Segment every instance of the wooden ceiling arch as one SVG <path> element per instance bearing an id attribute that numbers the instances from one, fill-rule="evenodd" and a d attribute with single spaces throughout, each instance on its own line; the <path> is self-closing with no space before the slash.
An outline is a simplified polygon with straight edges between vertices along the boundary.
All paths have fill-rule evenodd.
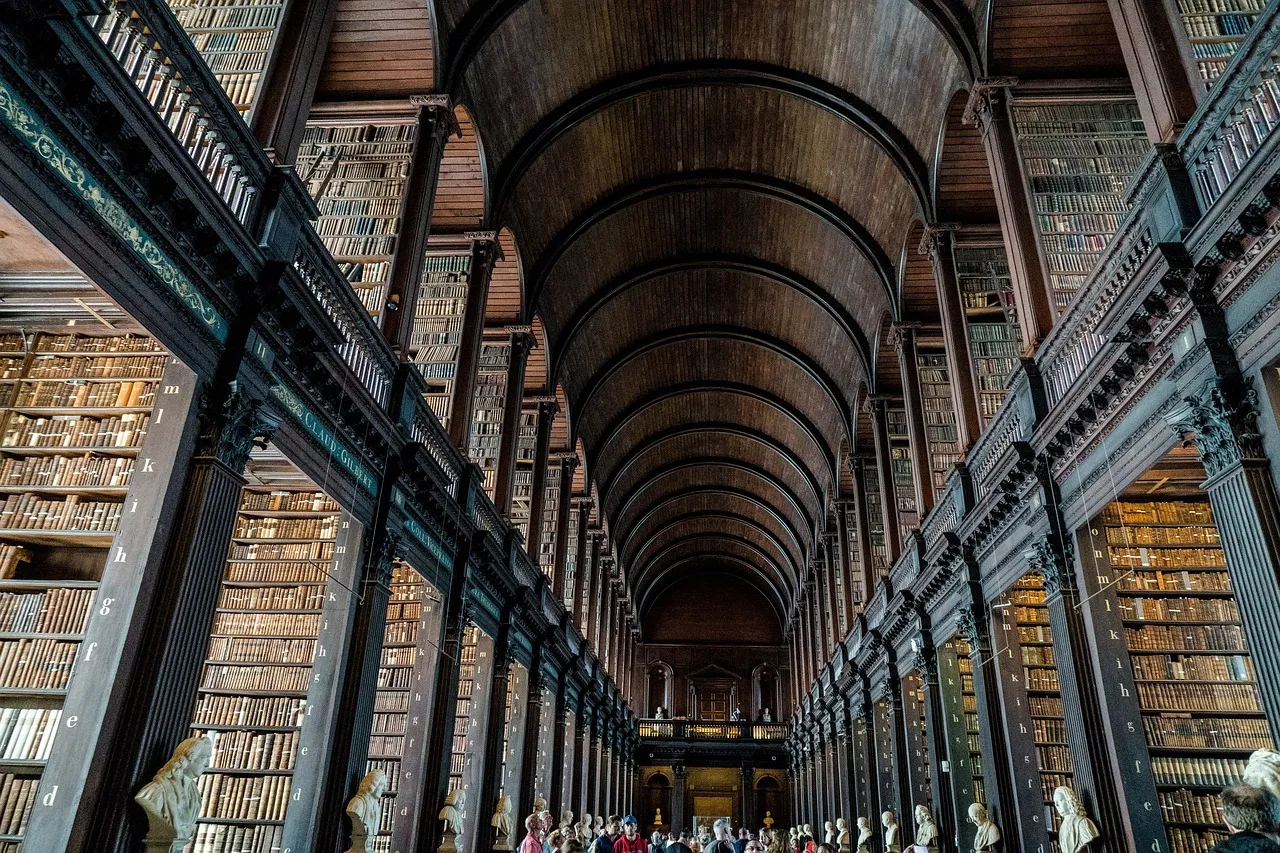
<path id="1" fill-rule="evenodd" d="M 693 575 L 724 574 L 743 581 L 761 593 L 772 608 L 777 619 L 780 635 L 787 620 L 787 598 L 780 596 L 777 590 L 765 580 L 759 571 L 750 561 L 738 556 L 713 550 L 688 556 L 672 563 L 637 600 L 636 607 L 642 625 L 646 624 L 652 607 L 662 600 L 662 594 L 680 582 Z"/>
<path id="2" fill-rule="evenodd" d="M 695 172 L 665 174 L 622 187 L 581 212 L 558 232 L 540 255 L 537 265 L 529 276 L 528 300 L 530 305 L 538 305 L 555 264 L 575 242 L 589 233 L 592 227 L 620 211 L 653 198 L 698 190 L 743 192 L 783 201 L 825 221 L 858 247 L 866 257 L 892 304 L 894 297 L 894 265 L 885 249 L 858 219 L 824 196 L 791 182 L 768 175 L 725 169 L 703 169 Z"/>
<path id="3" fill-rule="evenodd" d="M 662 566 L 663 560 L 675 546 L 692 540 L 704 545 L 709 541 L 726 539 L 739 543 L 761 557 L 764 563 L 778 570 L 778 579 L 798 576 L 798 566 L 793 562 L 791 554 L 767 532 L 747 519 L 725 514 L 717 515 L 708 514 L 684 517 L 673 521 L 636 551 L 632 563 L 635 567 L 634 582 L 643 587 L 651 570 Z"/>
<path id="4" fill-rule="evenodd" d="M 749 522 L 763 529 L 790 555 L 795 566 L 805 565 L 807 548 L 787 522 L 768 506 L 749 494 L 709 488 L 697 488 L 668 498 L 653 506 L 628 532 L 627 537 L 617 541 L 617 556 L 628 565 L 632 564 L 635 554 L 671 523 L 685 517 L 698 516 L 729 515 Z"/>
<path id="5" fill-rule="evenodd" d="M 776 592 L 779 601 L 786 601 L 795 590 L 782 566 L 775 563 L 768 552 L 753 542 L 731 534 L 712 531 L 699 533 L 695 532 L 673 539 L 636 569 L 636 589 L 645 590 L 659 576 L 684 561 L 711 553 L 734 555 L 740 561 L 755 568 Z"/>

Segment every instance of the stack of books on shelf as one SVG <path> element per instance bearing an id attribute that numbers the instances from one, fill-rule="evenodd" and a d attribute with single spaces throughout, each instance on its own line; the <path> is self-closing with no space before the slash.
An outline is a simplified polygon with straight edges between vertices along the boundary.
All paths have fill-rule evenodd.
<path id="1" fill-rule="evenodd" d="M 472 702 L 476 684 L 478 657 L 478 628 L 469 623 L 464 631 L 459 670 L 458 696 L 455 713 L 455 721 L 450 764 L 450 778 L 449 787 L 451 791 L 463 787 L 468 763 L 467 741 L 470 735 L 471 718 L 474 712 Z"/>
<path id="2" fill-rule="evenodd" d="M 922 390 L 922 402 L 932 481 L 936 492 L 941 490 L 953 466 L 964 458 L 959 442 L 958 428 L 945 354 L 939 350 L 927 349 L 922 346 L 917 355 L 918 372 Z"/>
<path id="3" fill-rule="evenodd" d="M 867 506 L 868 528 L 872 558 L 875 564 L 874 577 L 887 577 L 890 568 L 888 548 L 885 538 L 883 509 L 878 475 L 873 465 L 868 464 L 860 466 L 864 484 L 864 494 Z"/>
<path id="4" fill-rule="evenodd" d="M 150 415 L 150 407 L 168 356 L 154 341 L 146 337 L 40 333 L 0 335 L 0 363 L 4 364 L 0 434 L 0 665 L 0 851 L 19 849 L 44 764 L 51 753 L 65 695 L 89 621 L 97 588 Z"/>
<path id="5" fill-rule="evenodd" d="M 987 804 L 984 785 L 980 725 L 977 707 L 977 700 L 973 670 L 972 648 L 966 640 L 958 636 L 952 640 L 958 664 L 965 730 L 974 785 L 974 798 L 976 802 Z"/>
<path id="6" fill-rule="evenodd" d="M 471 461 L 479 465 L 483 472 L 485 489 L 492 499 L 496 483 L 496 474 L 506 393 L 507 377 L 510 349 L 508 344 L 485 343 L 482 347 L 478 374 L 476 379 L 475 396 L 469 453 Z"/>
<path id="7" fill-rule="evenodd" d="M 1106 534 L 1107 559 L 1117 578 L 1117 599 L 1143 718 L 1143 726 L 1171 847 L 1177 853 L 1199 853 L 1224 837 L 1217 796 L 1222 787 L 1236 783 L 1252 750 L 1273 746 L 1217 530 L 1207 500 L 1121 501 L 1108 505 L 1099 521 Z"/>
<path id="8" fill-rule="evenodd" d="M 1252 29 L 1263 6 L 1263 0 L 1179 0 L 1178 4 L 1183 25 L 1201 78 L 1210 86 L 1218 79 L 1230 59 Z"/>
<path id="9" fill-rule="evenodd" d="M 192 724 L 194 733 L 212 737 L 215 745 L 212 767 L 198 780 L 203 802 L 192 853 L 280 848 L 300 734 L 307 716 L 308 694 L 338 525 L 337 507 L 326 494 L 316 491 L 257 491 L 246 489 L 243 494 L 226 563 Z"/>
<path id="10" fill-rule="evenodd" d="M 543 507 L 539 545 L 539 553 L 535 556 L 540 568 L 548 578 L 554 578 L 555 572 L 554 559 L 557 537 L 557 531 L 560 494 L 561 464 L 552 460 L 548 465 L 545 478 Z"/>
<path id="11" fill-rule="evenodd" d="M 425 259 L 410 345 L 411 359 L 427 384 L 426 397 L 428 404 L 446 429 L 456 373 L 470 267 L 470 255 L 428 255 Z"/>
<path id="12" fill-rule="evenodd" d="M 1124 192 L 1150 148 L 1135 100 L 1120 97 L 1072 102 L 1015 103 L 1013 113 L 1016 136 L 1024 173 L 1034 206 L 1043 257 L 1048 268 L 1056 312 L 1064 311 L 1098 264 L 1104 249 L 1117 229 L 1124 212 Z"/>
<path id="13" fill-rule="evenodd" d="M 896 508 L 900 532 L 903 537 L 919 526 L 919 513 L 916 503 L 914 479 L 914 460 L 911 450 L 908 432 L 906 411 L 902 409 L 888 409 L 887 420 L 893 478 L 893 490 L 896 500 Z"/>
<path id="14" fill-rule="evenodd" d="M 971 354 L 978 386 L 980 412 L 984 426 L 996 413 L 1005 396 L 1009 379 L 1016 366 L 1022 347 L 1014 300 L 1012 284 L 1004 249 L 1000 246 L 978 247 L 957 245 L 954 252 L 958 278 L 964 302 Z"/>
<path id="15" fill-rule="evenodd" d="M 280 21 L 284 4 L 270 0 L 167 0 L 178 22 L 189 35 L 201 56 L 246 122 L 250 121 Z"/>
<path id="16" fill-rule="evenodd" d="M 401 197 L 405 186 L 417 126 L 411 121 L 374 124 L 314 120 L 306 126 L 296 165 L 321 213 L 314 226 L 328 249 L 372 316 L 379 317 L 384 309 L 388 274 L 400 222 Z"/>

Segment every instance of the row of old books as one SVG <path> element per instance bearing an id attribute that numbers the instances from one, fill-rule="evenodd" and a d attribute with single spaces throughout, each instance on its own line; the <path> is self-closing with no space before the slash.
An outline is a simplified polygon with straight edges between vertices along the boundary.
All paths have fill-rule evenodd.
<path id="1" fill-rule="evenodd" d="M 6 592 L 0 593 L 0 632 L 9 633 L 62 634 L 73 635 L 83 634 L 87 621 L 95 590 L 75 588 L 53 588 L 40 591 L 18 593 Z"/>

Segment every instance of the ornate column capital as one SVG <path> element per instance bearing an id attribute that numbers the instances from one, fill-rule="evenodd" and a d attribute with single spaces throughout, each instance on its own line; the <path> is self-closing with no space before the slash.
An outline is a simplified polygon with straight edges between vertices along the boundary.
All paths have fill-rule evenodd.
<path id="1" fill-rule="evenodd" d="M 929 682 L 936 682 L 938 678 L 937 658 L 931 645 L 920 643 L 913 655 L 911 663 L 912 668 L 920 674 L 922 680 Z"/>
<path id="2" fill-rule="evenodd" d="M 214 459 L 232 469 L 237 475 L 241 474 L 251 449 L 257 440 L 265 444 L 279 426 L 278 421 L 265 409 L 262 401 L 251 397 L 240 390 L 234 381 L 224 394 L 216 394 L 210 388 L 202 392 L 199 404 L 201 425 L 195 456 Z"/>
<path id="3" fill-rule="evenodd" d="M 890 326 L 888 341 L 894 349 L 900 353 L 903 347 L 914 343 L 921 325 L 917 322 L 905 321 L 894 321 Z"/>
<path id="4" fill-rule="evenodd" d="M 969 604 L 960 608 L 956 615 L 956 629 L 969 645 L 972 651 L 976 652 L 979 647 L 982 637 L 986 629 L 985 620 L 982 613 Z"/>
<path id="5" fill-rule="evenodd" d="M 992 120 L 1000 114 L 1004 108 L 1007 89 L 1017 85 L 1019 81 L 1016 76 L 978 78 L 970 89 L 970 95 L 961 119 L 965 124 L 974 125 L 985 135 L 990 127 Z"/>
<path id="6" fill-rule="evenodd" d="M 917 247 L 917 254 L 927 256 L 936 261 L 942 253 L 946 245 L 952 241 L 954 232 L 958 231 L 961 226 L 957 223 L 943 223 L 928 226 L 923 231 L 920 242 Z"/>
<path id="7" fill-rule="evenodd" d="M 1196 446 L 1207 473 L 1211 478 L 1232 466 L 1251 460 L 1265 460 L 1261 436 L 1257 428 L 1257 393 L 1247 378 L 1229 381 L 1221 377 L 1212 377 L 1198 395 L 1185 395 L 1181 404 L 1165 417 L 1177 435 Z"/>
<path id="8" fill-rule="evenodd" d="M 453 101 L 448 94 L 431 93 L 410 96 L 410 104 L 424 111 L 431 125 L 431 134 L 442 140 L 450 135 L 456 135 L 461 139 L 462 132 L 455 115 Z"/>
<path id="9" fill-rule="evenodd" d="M 1041 575 L 1047 595 L 1077 591 L 1077 586 L 1073 561 L 1075 548 L 1068 542 L 1063 542 L 1060 548 L 1047 538 L 1040 540 L 1025 552 L 1026 559 L 1032 568 Z"/>
<path id="10" fill-rule="evenodd" d="M 395 532 L 387 532 L 378 542 L 375 552 L 371 556 L 371 563 L 369 567 L 368 579 L 376 584 L 389 590 L 394 570 L 396 556 L 400 549 L 402 540 L 400 534 Z"/>

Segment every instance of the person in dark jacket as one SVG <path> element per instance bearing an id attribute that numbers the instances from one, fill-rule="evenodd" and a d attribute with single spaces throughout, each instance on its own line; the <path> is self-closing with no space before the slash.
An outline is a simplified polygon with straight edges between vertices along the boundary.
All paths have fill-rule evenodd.
<path id="1" fill-rule="evenodd" d="M 690 833 L 686 831 L 677 832 L 673 830 L 671 839 L 666 847 L 666 853 L 693 853 L 692 849 L 690 845 L 691 837 Z"/>
<path id="2" fill-rule="evenodd" d="M 1223 817 L 1231 836 L 1212 848 L 1208 853 L 1280 853 L 1280 846 L 1268 835 L 1274 832 L 1280 815 L 1280 802 L 1268 791 L 1246 785 L 1239 785 L 1224 789 L 1221 796 Z"/>

